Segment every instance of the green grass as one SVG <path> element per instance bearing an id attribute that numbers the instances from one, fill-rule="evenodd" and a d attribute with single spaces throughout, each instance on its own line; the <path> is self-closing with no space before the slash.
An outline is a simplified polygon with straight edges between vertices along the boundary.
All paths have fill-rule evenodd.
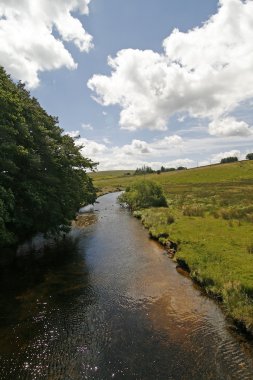
<path id="1" fill-rule="evenodd" d="M 244 161 L 187 170 L 158 174 L 145 175 L 145 179 L 151 179 L 162 185 L 170 208 L 154 208 L 138 211 L 138 216 L 153 237 L 157 239 L 163 244 L 170 239 L 178 244 L 178 248 L 175 258 L 180 262 L 185 262 L 189 267 L 192 278 L 202 284 L 207 293 L 211 294 L 222 300 L 226 313 L 235 320 L 243 323 L 249 331 L 253 332 L 253 174 L 253 161 Z M 124 188 L 131 183 L 139 179 L 143 180 L 143 176 L 126 175 L 122 172 L 93 173 L 94 182 L 103 194 L 106 188 L 111 191 Z"/>

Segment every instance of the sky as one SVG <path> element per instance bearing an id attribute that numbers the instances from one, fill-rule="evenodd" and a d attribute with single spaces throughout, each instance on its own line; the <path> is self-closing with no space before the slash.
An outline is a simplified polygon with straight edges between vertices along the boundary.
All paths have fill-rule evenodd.
<path id="1" fill-rule="evenodd" d="M 67 133 L 76 138 L 76 144 L 83 145 L 82 154 L 99 163 L 98 170 L 133 169 L 147 165 L 153 168 L 186 166 L 193 167 L 219 162 L 223 157 L 234 156 L 244 160 L 246 154 L 253 151 L 253 0 L 55 0 L 0 0 L 0 63 L 15 81 L 21 80 L 49 114 L 58 116 L 60 127 Z"/>

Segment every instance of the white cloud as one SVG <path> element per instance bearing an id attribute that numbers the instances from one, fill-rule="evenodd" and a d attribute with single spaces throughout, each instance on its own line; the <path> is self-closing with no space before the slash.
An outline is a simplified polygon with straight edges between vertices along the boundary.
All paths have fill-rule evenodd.
<path id="1" fill-rule="evenodd" d="M 249 127 L 249 126 L 246 122 L 242 121 L 238 121 L 233 117 L 227 117 L 225 118 L 212 121 L 209 125 L 209 132 L 211 135 L 220 136 L 248 136 L 253 134 L 253 129 Z"/>
<path id="2" fill-rule="evenodd" d="M 160 150 L 170 151 L 174 150 L 178 150 L 182 148 L 183 146 L 183 140 L 180 136 L 176 135 L 171 135 L 173 136 L 167 136 L 162 139 L 158 140 L 151 144 L 155 149 Z"/>
<path id="3" fill-rule="evenodd" d="M 100 163 L 99 170 L 126 169 L 135 169 L 144 165 L 148 165 L 155 169 L 159 169 L 162 165 L 179 166 L 190 166 L 193 161 L 187 158 L 188 159 L 181 158 L 182 153 L 179 147 L 182 147 L 183 143 L 182 139 L 178 135 L 168 136 L 162 139 L 154 141 L 149 143 L 141 140 L 132 140 L 130 144 L 126 144 L 122 146 L 113 146 L 109 148 L 106 145 L 108 141 L 103 140 L 105 144 L 102 144 L 95 141 L 84 138 L 77 139 L 76 144 L 85 146 L 82 150 L 83 155 L 89 157 L 94 161 Z"/>
<path id="4" fill-rule="evenodd" d="M 103 143 L 83 138 L 76 140 L 76 144 L 85 146 L 82 150 L 83 155 L 90 158 L 94 161 L 99 163 L 98 170 L 128 169 L 135 169 L 144 165 L 150 166 L 154 169 L 159 169 L 162 165 L 168 167 L 174 167 L 183 166 L 190 167 L 219 162 L 222 158 L 230 156 L 236 156 L 240 159 L 244 159 L 246 154 L 252 151 L 253 135 L 246 138 L 238 137 L 233 137 L 229 138 L 223 137 L 218 138 L 214 137 L 200 138 L 189 138 L 183 140 L 180 136 L 172 135 L 149 142 L 141 140 L 133 140 L 129 143 L 122 146 L 116 146 L 112 144 L 108 147 L 107 141 L 103 140 Z"/>
<path id="5" fill-rule="evenodd" d="M 84 123 L 81 125 L 82 129 L 87 130 L 93 130 L 93 126 L 90 124 L 86 124 Z"/>
<path id="6" fill-rule="evenodd" d="M 103 138 L 103 142 L 108 145 L 112 144 L 111 143 L 111 142 L 108 138 L 104 137 L 106 138 Z"/>
<path id="7" fill-rule="evenodd" d="M 41 0 L 37 1 L 33 0 L 1 0 L 0 5 L 0 63 L 14 78 L 19 79 L 27 83 L 31 89 L 39 85 L 39 72 L 57 69 L 64 67 L 71 69 L 75 69 L 77 65 L 70 53 L 65 47 L 63 42 L 72 42 L 77 46 L 79 50 L 88 52 L 92 46 L 92 38 L 84 29 L 80 21 L 70 13 L 74 12 L 78 12 L 82 14 L 88 14 L 88 7 L 90 0 Z M 59 35 L 56 38 L 52 32 L 56 29 Z"/>
<path id="8" fill-rule="evenodd" d="M 151 151 L 149 145 L 145 141 L 137 140 L 133 140 L 131 144 L 132 145 L 126 145 L 122 147 L 122 150 L 125 154 L 130 155 L 139 155 L 151 153 Z"/>
<path id="9" fill-rule="evenodd" d="M 114 59 L 109 56 L 108 63 L 112 71 L 111 76 L 95 75 L 88 81 L 88 87 L 97 93 L 97 101 L 104 105 L 112 105 L 119 104 L 122 109 L 120 116 L 120 125 L 122 129 L 134 130 L 145 128 L 156 130 L 166 130 L 169 118 L 176 113 L 182 114 L 188 113 L 191 117 L 208 118 L 214 120 L 227 118 L 230 112 L 236 108 L 240 103 L 253 97 L 253 1 L 229 0 L 220 0 L 218 11 L 202 26 L 184 33 L 175 29 L 171 35 L 163 41 L 164 54 L 159 54 L 149 50 L 138 50 L 128 49 L 119 51 Z M 234 129 L 229 131 L 225 123 L 221 124 L 218 131 L 219 135 L 242 134 L 244 137 L 248 127 L 241 124 L 234 119 Z"/>
<path id="10" fill-rule="evenodd" d="M 83 146 L 82 150 L 82 154 L 86 157 L 88 157 L 95 161 L 97 161 L 99 156 L 100 155 L 108 152 L 108 149 L 104 144 L 98 143 L 95 141 L 84 138 L 79 138 L 76 143 L 80 146 L 81 145 Z"/>

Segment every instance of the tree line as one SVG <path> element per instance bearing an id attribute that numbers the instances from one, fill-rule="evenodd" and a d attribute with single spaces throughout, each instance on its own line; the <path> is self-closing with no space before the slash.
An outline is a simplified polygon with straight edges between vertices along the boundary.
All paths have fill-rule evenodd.
<path id="1" fill-rule="evenodd" d="M 145 165 L 140 168 L 137 168 L 134 173 L 135 175 L 150 174 L 155 173 L 159 174 L 161 173 L 174 171 L 179 170 L 185 170 L 188 168 L 181 166 L 180 166 L 176 168 L 167 168 L 163 166 L 161 166 L 161 168 L 157 170 L 154 170 L 150 167 Z"/>
<path id="2" fill-rule="evenodd" d="M 59 127 L 57 118 L 48 115 L 35 98 L 31 96 L 22 83 L 15 84 L 0 66 L 0 247 L 14 246 L 39 232 L 44 233 L 56 233 L 67 230 L 77 211 L 80 206 L 94 202 L 96 198 L 95 190 L 91 180 L 86 171 L 93 169 L 95 164 L 87 158 L 82 157 L 81 148 L 76 146 L 73 139 L 67 135 L 63 135 L 63 130 Z"/>
<path id="3" fill-rule="evenodd" d="M 228 157 L 222 158 L 220 162 L 221 163 L 227 163 L 236 162 L 238 161 L 238 157 L 236 156 L 230 156 Z M 248 153 L 245 158 L 248 160 L 253 160 L 253 153 Z"/>

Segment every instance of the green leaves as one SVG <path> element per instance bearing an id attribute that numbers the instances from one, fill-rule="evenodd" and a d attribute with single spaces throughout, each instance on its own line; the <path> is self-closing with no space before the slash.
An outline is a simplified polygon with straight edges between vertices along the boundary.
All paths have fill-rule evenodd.
<path id="1" fill-rule="evenodd" d="M 75 216 L 77 209 L 83 205 L 94 202 L 96 198 L 95 189 L 85 170 L 94 168 L 94 163 L 83 156 L 71 137 L 62 135 L 62 131 L 59 127 L 57 119 L 47 114 L 41 107 L 35 98 L 31 98 L 29 93 L 21 83 L 17 85 L 13 83 L 2 68 L 0 68 L 0 199 L 0 246 L 6 246 L 30 237 L 38 232 L 57 232 L 64 229 Z"/>
<path id="2" fill-rule="evenodd" d="M 163 194 L 162 188 L 156 183 L 149 180 L 142 180 L 144 181 L 139 181 L 135 183 L 128 187 L 124 193 L 119 197 L 119 201 L 128 205 L 131 210 L 136 210 L 144 208 L 153 207 L 167 207 L 167 203 L 165 198 Z"/>

